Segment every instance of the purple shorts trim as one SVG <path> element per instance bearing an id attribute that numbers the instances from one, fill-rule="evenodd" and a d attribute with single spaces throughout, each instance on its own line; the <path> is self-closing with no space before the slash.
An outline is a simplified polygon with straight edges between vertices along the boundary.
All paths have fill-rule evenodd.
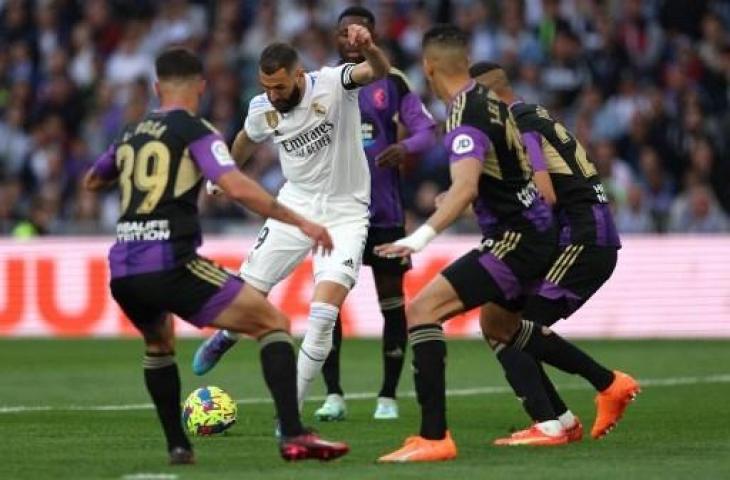
<path id="1" fill-rule="evenodd" d="M 556 300 L 562 298 L 570 299 L 575 300 L 582 300 L 579 296 L 569 290 L 554 283 L 544 280 L 538 289 L 537 294 L 543 297 L 547 298 L 551 300 Z"/>
<path id="2" fill-rule="evenodd" d="M 238 277 L 234 276 L 230 276 L 217 293 L 210 297 L 197 313 L 186 319 L 190 323 L 199 328 L 204 328 L 214 321 L 223 310 L 230 305 L 244 285 L 244 281 Z"/>
<path id="3" fill-rule="evenodd" d="M 517 298 L 523 293 L 523 289 L 519 281 L 509 266 L 501 260 L 496 257 L 490 252 L 480 257 L 479 262 L 484 267 L 501 290 L 507 300 L 511 300 Z"/>
<path id="4" fill-rule="evenodd" d="M 131 242 L 117 242 L 110 249 L 108 256 L 111 274 L 111 278 L 119 278 L 127 276 L 159 271 L 167 269 L 174 265 L 174 254 L 172 244 L 165 241 L 135 241 Z"/>
<path id="5" fill-rule="evenodd" d="M 580 296 L 569 290 L 554 283 L 544 280 L 536 293 L 539 296 L 554 301 L 565 299 L 568 311 L 565 314 L 565 319 L 574 313 L 582 305 L 584 301 Z"/>

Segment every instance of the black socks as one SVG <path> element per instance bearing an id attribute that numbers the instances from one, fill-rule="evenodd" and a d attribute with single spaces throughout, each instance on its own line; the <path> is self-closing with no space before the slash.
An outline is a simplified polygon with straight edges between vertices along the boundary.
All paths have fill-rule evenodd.
<path id="1" fill-rule="evenodd" d="M 404 359 L 407 342 L 407 327 L 404 302 L 403 296 L 385 299 L 380 302 L 381 310 L 384 319 L 382 347 L 383 363 L 383 382 L 378 397 L 395 398 L 397 388 L 404 363 Z"/>
<path id="2" fill-rule="evenodd" d="M 538 361 L 543 361 L 555 367 L 568 373 L 580 375 L 594 386 L 597 391 L 602 391 L 612 383 L 614 376 L 612 372 L 599 364 L 584 352 L 558 335 L 548 328 L 533 323 L 527 320 L 522 320 L 520 328 L 516 333 L 511 343 L 515 347 L 529 353 Z"/>
<path id="3" fill-rule="evenodd" d="M 181 417 L 180 380 L 178 369 L 175 362 L 174 353 L 165 353 L 161 354 L 151 353 L 146 353 L 143 360 L 144 376 L 145 384 L 154 404 L 166 438 L 168 451 L 178 447 L 191 449 L 190 443 L 183 429 Z"/>
<path id="4" fill-rule="evenodd" d="M 277 416 L 280 423 L 282 436 L 287 437 L 300 435 L 304 431 L 300 418 L 298 407 L 296 378 L 297 374 L 296 360 L 291 336 L 283 331 L 271 331 L 259 339 L 260 355 L 264 378 L 274 400 Z"/>
<path id="5" fill-rule="evenodd" d="M 532 356 L 513 347 L 498 344 L 495 349 L 496 355 L 504 370 L 506 379 L 522 403 L 525 410 L 535 422 L 542 422 L 556 419 L 556 413 L 544 388 L 541 375 L 541 367 Z"/>
<path id="6" fill-rule="evenodd" d="M 446 432 L 445 369 L 446 347 L 445 340 L 442 328 L 436 324 L 425 324 L 413 327 L 409 331 L 409 337 L 414 357 L 413 362 L 415 386 L 422 417 L 420 435 L 425 438 L 435 440 L 444 439 Z"/>

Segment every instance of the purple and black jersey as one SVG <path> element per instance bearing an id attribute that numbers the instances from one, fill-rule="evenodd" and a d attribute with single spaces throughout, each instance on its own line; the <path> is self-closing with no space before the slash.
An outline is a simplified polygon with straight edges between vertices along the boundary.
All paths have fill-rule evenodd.
<path id="1" fill-rule="evenodd" d="M 196 249 L 201 244 L 201 230 L 199 222 L 197 200 L 203 176 L 214 182 L 224 173 L 236 168 L 224 140 L 208 123 L 183 110 L 151 112 L 139 123 L 128 126 L 116 141 L 95 163 L 94 170 L 97 175 L 108 180 L 119 178 L 121 214 L 117 224 L 117 240 L 110 250 L 109 257 L 112 278 L 164 270 L 176 267 L 194 257 Z"/>
<path id="2" fill-rule="evenodd" d="M 580 143 L 563 125 L 552 118 L 543 106 L 518 102 L 509 106 L 511 110 L 528 150 L 530 160 L 535 171 L 547 171 L 553 184 L 557 199 L 556 212 L 561 230 L 560 245 L 578 244 L 615 247 L 621 246 L 605 192 L 595 167 L 588 157 L 585 149 Z"/>
<path id="3" fill-rule="evenodd" d="M 371 175 L 371 189 L 370 220 L 371 226 L 384 228 L 402 226 L 404 222 L 399 171 L 398 167 L 380 167 L 376 165 L 376 157 L 389 146 L 398 142 L 398 124 L 401 123 L 408 129 L 409 137 L 401 141 L 408 153 L 418 153 L 430 148 L 435 142 L 435 122 L 422 103 L 420 97 L 410 89 L 404 75 L 395 68 L 387 76 L 362 88 L 359 94 L 359 103 L 361 114 L 363 145 L 369 164 Z"/>
<path id="4" fill-rule="evenodd" d="M 532 180 L 532 171 L 517 127 L 507 105 L 498 100 L 496 96 L 485 87 L 472 81 L 465 90 L 455 97 L 449 107 L 449 115 L 446 125 L 445 145 L 450 154 L 451 163 L 467 158 L 474 158 L 482 161 L 483 169 L 479 180 L 478 195 L 473 207 L 482 232 L 486 236 L 493 236 L 506 227 L 518 227 L 528 224 L 543 232 L 551 227 L 553 220 L 549 207 L 540 197 Z"/>

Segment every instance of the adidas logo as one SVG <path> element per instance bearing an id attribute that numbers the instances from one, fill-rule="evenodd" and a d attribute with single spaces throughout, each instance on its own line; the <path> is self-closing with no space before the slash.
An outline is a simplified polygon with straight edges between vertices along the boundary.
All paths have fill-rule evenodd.
<path id="1" fill-rule="evenodd" d="M 402 358 L 404 354 L 403 350 L 399 347 L 396 347 L 395 349 L 388 351 L 385 352 L 385 356 L 389 357 L 390 358 Z"/>
<path id="2" fill-rule="evenodd" d="M 347 267 L 355 269 L 354 268 L 354 262 L 352 258 L 349 258 L 343 262 L 343 265 Z"/>

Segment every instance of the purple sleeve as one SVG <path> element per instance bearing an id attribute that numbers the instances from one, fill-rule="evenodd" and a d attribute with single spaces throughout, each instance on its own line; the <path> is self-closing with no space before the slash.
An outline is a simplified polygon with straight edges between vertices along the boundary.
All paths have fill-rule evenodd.
<path id="1" fill-rule="evenodd" d="M 463 125 L 456 128 L 447 134 L 444 139 L 444 144 L 449 154 L 449 162 L 453 163 L 466 158 L 475 158 L 483 162 L 491 147 L 491 143 L 487 135 L 480 130 L 471 126 Z"/>
<path id="2" fill-rule="evenodd" d="M 541 138 L 539 133 L 533 131 L 533 132 L 522 133 L 522 139 L 525 146 L 532 166 L 534 171 L 546 171 L 547 167 L 543 153 L 541 143 Z"/>
<path id="3" fill-rule="evenodd" d="M 399 115 L 400 121 L 407 127 L 410 136 L 400 142 L 405 148 L 408 153 L 418 153 L 423 152 L 435 145 L 436 141 L 435 131 L 436 123 L 428 112 L 417 94 L 410 92 L 405 95 L 401 100 L 399 110 Z"/>
<path id="4" fill-rule="evenodd" d="M 93 166 L 93 170 L 96 175 L 104 180 L 114 180 L 119 176 L 119 172 L 115 160 L 116 145 L 112 144 L 96 161 Z"/>
<path id="5" fill-rule="evenodd" d="M 188 148 L 197 165 L 200 169 L 205 177 L 215 183 L 221 175 L 229 171 L 236 169 L 236 165 L 224 140 L 218 133 L 211 133 L 191 143 Z"/>

